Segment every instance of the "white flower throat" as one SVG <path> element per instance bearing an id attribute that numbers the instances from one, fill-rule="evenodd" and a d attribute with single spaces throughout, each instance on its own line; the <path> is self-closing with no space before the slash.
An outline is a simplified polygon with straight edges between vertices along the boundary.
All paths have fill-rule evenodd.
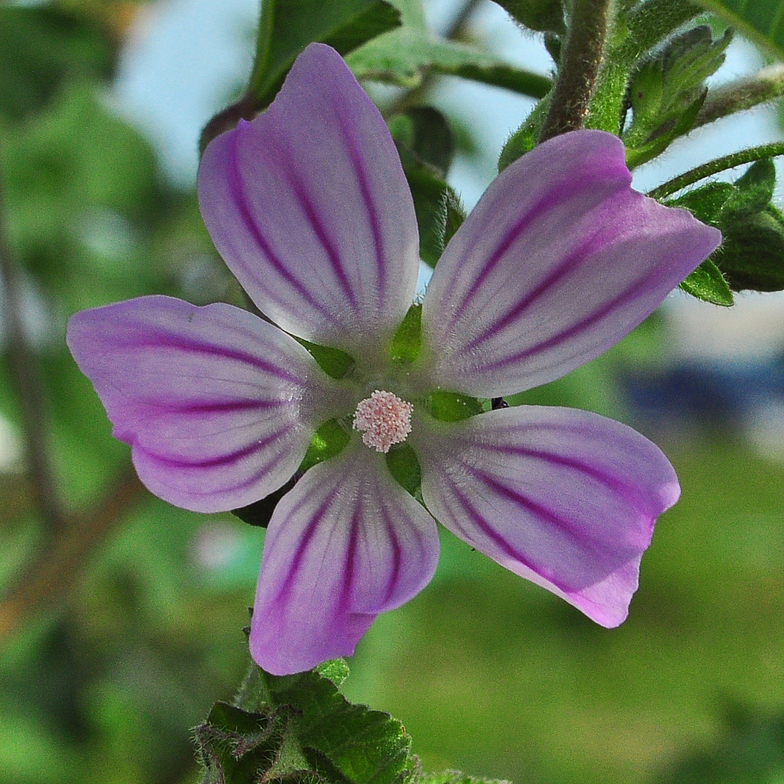
<path id="1" fill-rule="evenodd" d="M 405 441 L 411 430 L 411 417 L 414 405 L 389 392 L 376 390 L 367 398 L 361 401 L 357 406 L 354 416 L 353 428 L 362 432 L 362 440 L 366 446 L 374 448 L 380 452 L 387 453 L 392 445 Z"/>

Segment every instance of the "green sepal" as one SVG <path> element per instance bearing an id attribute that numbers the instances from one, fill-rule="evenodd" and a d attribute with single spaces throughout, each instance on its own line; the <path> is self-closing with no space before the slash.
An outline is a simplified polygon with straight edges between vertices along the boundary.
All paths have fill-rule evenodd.
<path id="1" fill-rule="evenodd" d="M 776 173 L 775 166 L 771 158 L 763 158 L 753 163 L 742 176 L 734 182 L 734 189 L 724 205 L 723 210 L 725 216 L 737 219 L 766 210 L 772 199 L 776 182 Z"/>
<path id="2" fill-rule="evenodd" d="M 317 430 L 310 443 L 298 471 L 303 472 L 317 464 L 337 455 L 346 447 L 350 439 L 350 434 L 342 424 L 334 419 L 326 422 Z"/>
<path id="3" fill-rule="evenodd" d="M 632 167 L 645 162 L 660 154 L 676 138 L 686 134 L 692 129 L 707 92 L 705 81 L 724 61 L 725 51 L 733 36 L 730 30 L 714 42 L 709 26 L 699 26 L 674 37 L 656 57 L 643 61 L 630 80 L 628 98 L 633 114 L 632 123 L 623 135 L 627 150 L 627 163 Z"/>
<path id="4" fill-rule="evenodd" d="M 349 370 L 355 363 L 354 359 L 347 353 L 339 349 L 331 347 L 326 347 L 295 336 L 295 340 L 308 350 L 322 370 L 333 378 L 340 379 L 344 377 Z"/>
<path id="5" fill-rule="evenodd" d="M 391 359 L 402 362 L 413 362 L 419 354 L 421 347 L 421 326 L 422 304 L 414 304 L 409 309 L 394 336 L 390 348 Z"/>
<path id="6" fill-rule="evenodd" d="M 686 208 L 698 219 L 705 223 L 718 227 L 722 210 L 735 191 L 735 187 L 732 183 L 720 182 L 710 182 L 705 185 L 688 192 L 681 196 L 664 202 L 669 206 Z"/>
<path id="7" fill-rule="evenodd" d="M 239 698 L 242 708 L 219 702 L 211 711 L 206 721 L 194 730 L 199 759 L 206 768 L 207 784 L 256 784 L 274 782 L 349 784 L 402 784 L 413 776 L 416 766 L 410 751 L 411 740 L 400 723 L 387 714 L 349 703 L 338 691 L 338 682 L 345 678 L 347 667 L 329 662 L 318 669 L 292 676 L 276 677 L 253 666 Z"/>
<path id="8" fill-rule="evenodd" d="M 716 304 L 731 304 L 722 285 L 722 279 L 731 291 L 749 290 L 764 291 L 784 290 L 784 216 L 770 201 L 775 187 L 775 169 L 771 160 L 767 158 L 754 162 L 746 172 L 733 183 L 708 183 L 666 203 L 670 206 L 686 207 L 700 220 L 721 230 L 723 237 L 722 244 L 701 267 L 689 276 L 681 287 L 689 293 Z M 717 268 L 713 271 L 708 262 Z"/>
<path id="9" fill-rule="evenodd" d="M 525 27 L 538 32 L 548 32 L 562 34 L 566 32 L 566 28 L 564 20 L 564 10 L 561 0 L 495 0 L 497 4 L 506 10 L 515 21 Z"/>
<path id="10" fill-rule="evenodd" d="M 243 507 L 237 509 L 231 510 L 231 514 L 248 524 L 256 527 L 267 528 L 277 504 L 285 494 L 291 490 L 299 477 L 298 472 L 281 487 L 264 498 Z"/>
<path id="11" fill-rule="evenodd" d="M 394 478 L 411 496 L 416 496 L 421 486 L 421 468 L 415 452 L 409 444 L 404 443 L 397 447 L 393 447 L 386 455 L 387 467 Z"/>
<path id="12" fill-rule="evenodd" d="M 429 400 L 429 410 L 432 417 L 440 421 L 453 422 L 460 421 L 484 412 L 482 404 L 475 398 L 457 393 L 437 390 L 431 393 Z"/>
<path id="13" fill-rule="evenodd" d="M 549 108 L 550 97 L 548 96 L 538 103 L 523 123 L 509 138 L 505 143 L 499 156 L 498 169 L 499 173 L 512 163 L 534 148 L 540 135 L 543 124 Z"/>
<path id="14" fill-rule="evenodd" d="M 749 290 L 770 292 L 784 290 L 784 220 L 780 211 L 771 204 L 765 210 L 737 219 L 728 221 L 728 225 L 723 229 L 723 244 L 712 257 L 720 268 L 734 291 Z"/>
<path id="15" fill-rule="evenodd" d="M 453 139 L 445 119 L 441 113 L 430 107 L 414 107 L 390 120 L 390 130 L 396 143 L 413 198 L 419 231 L 420 243 L 420 258 L 434 268 L 446 244 L 466 217 L 458 196 L 445 180 L 454 152 Z"/>
<path id="16" fill-rule="evenodd" d="M 255 526 L 264 528 L 268 526 L 276 506 L 283 496 L 293 488 L 296 482 L 304 472 L 321 462 L 340 453 L 346 446 L 350 439 L 350 434 L 344 426 L 336 420 L 329 420 L 320 427 L 312 438 L 305 455 L 297 471 L 292 478 L 281 487 L 264 498 L 249 505 L 231 511 L 231 513 L 246 523 Z"/>
<path id="17" fill-rule="evenodd" d="M 717 305 L 726 307 L 734 304 L 733 294 L 727 281 L 717 266 L 710 259 L 706 259 L 702 264 L 689 275 L 680 285 L 684 291 L 698 299 Z"/>

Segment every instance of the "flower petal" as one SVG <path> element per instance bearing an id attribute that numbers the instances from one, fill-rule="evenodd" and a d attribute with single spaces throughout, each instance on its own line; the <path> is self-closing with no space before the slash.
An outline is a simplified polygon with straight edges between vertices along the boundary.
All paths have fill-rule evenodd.
<path id="1" fill-rule="evenodd" d="M 421 463 L 423 496 L 428 509 L 449 530 L 508 569 L 554 592 L 603 626 L 612 627 L 624 621 L 633 592 L 637 589 L 640 558 L 649 544 L 656 517 L 675 503 L 680 490 L 673 468 L 658 448 L 631 428 L 595 414 L 571 409 L 526 406 L 488 412 L 458 423 L 418 420 L 410 438 Z"/>
<path id="2" fill-rule="evenodd" d="M 556 379 L 608 349 L 652 312 L 667 294 L 720 243 L 720 232 L 697 221 L 685 210 L 668 208 L 631 190 L 621 140 L 601 131 L 575 131 L 547 141 L 507 168 L 493 183 L 448 246 L 433 275 L 423 303 L 423 334 L 430 348 L 424 361 L 433 362 L 433 384 L 475 396 L 491 397 L 515 393 Z"/>
<path id="3" fill-rule="evenodd" d="M 90 378 L 114 425 L 114 436 L 132 445 L 134 464 L 141 479 L 154 494 L 178 506 L 200 512 L 223 511 L 247 505 L 280 487 L 297 470 L 315 430 L 339 404 L 340 386 L 325 375 L 306 351 L 287 334 L 247 312 L 222 303 L 199 307 L 165 296 L 150 296 L 76 313 L 69 322 L 67 343 L 82 371 Z"/>
<path id="4" fill-rule="evenodd" d="M 336 52 L 325 45 L 312 44 L 298 57 L 276 99 L 263 114 L 210 142 L 201 161 L 198 188 L 202 215 L 217 249 L 257 306 L 283 329 L 306 339 L 358 354 L 390 337 L 413 300 L 418 272 L 418 232 L 412 200 L 396 149 L 381 115 Z"/>
<path id="5" fill-rule="evenodd" d="M 352 654 L 357 643 L 379 612 L 395 608 L 414 596 L 429 582 L 435 570 L 439 546 L 435 521 L 390 475 L 382 455 L 366 448 L 356 436 L 343 453 L 309 470 L 277 506 L 267 532 L 251 627 L 250 646 L 253 659 L 264 669 L 277 675 L 303 671 L 331 658 Z"/>

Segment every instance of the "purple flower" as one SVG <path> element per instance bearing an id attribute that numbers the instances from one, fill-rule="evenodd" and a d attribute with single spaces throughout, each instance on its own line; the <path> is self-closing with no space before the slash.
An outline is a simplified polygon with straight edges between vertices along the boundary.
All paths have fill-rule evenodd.
<path id="1" fill-rule="evenodd" d="M 298 59 L 276 100 L 264 114 L 213 140 L 203 156 L 198 184 L 202 215 L 217 248 L 257 307 L 278 326 L 224 303 L 198 307 L 164 296 L 145 297 L 79 313 L 70 320 L 68 340 L 72 353 L 103 401 L 117 437 L 130 444 L 138 475 L 153 493 L 178 506 L 205 513 L 241 508 L 279 489 L 297 471 L 318 428 L 334 419 L 351 435 L 343 451 L 308 470 L 277 505 L 267 531 L 249 642 L 255 661 L 277 675 L 301 671 L 330 658 L 350 654 L 376 616 L 413 598 L 432 578 L 438 556 L 437 520 L 467 543 L 517 574 L 543 586 L 608 628 L 623 622 L 637 585 L 640 557 L 649 544 L 655 518 L 676 501 L 680 491 L 673 469 L 659 449 L 632 429 L 597 415 L 563 408 L 524 406 L 489 411 L 454 422 L 433 418 L 432 393 L 441 390 L 485 399 L 513 394 L 560 377 L 611 347 L 653 311 L 666 295 L 718 245 L 721 235 L 682 210 L 669 209 L 631 190 L 621 141 L 605 132 L 580 131 L 553 138 L 512 164 L 496 179 L 444 251 L 423 301 L 421 351 L 411 362 L 391 358 L 390 343 L 413 300 L 418 270 L 418 233 L 412 201 L 394 144 L 379 113 L 338 55 L 325 45 L 310 45 Z M 403 442 L 412 447 L 420 463 L 422 505 L 392 477 L 384 454 Z M 347 352 L 355 362 L 341 380 L 328 376 L 294 337 Z"/>

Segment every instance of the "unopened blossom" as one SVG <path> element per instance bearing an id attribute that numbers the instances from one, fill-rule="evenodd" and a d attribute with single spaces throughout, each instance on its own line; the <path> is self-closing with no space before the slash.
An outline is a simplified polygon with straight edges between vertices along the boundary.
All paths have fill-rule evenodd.
<path id="1" fill-rule="evenodd" d="M 418 235 L 413 203 L 393 142 L 379 113 L 338 55 L 325 45 L 311 45 L 300 55 L 275 101 L 264 114 L 213 140 L 202 158 L 198 186 L 201 211 L 215 246 L 266 320 L 224 303 L 201 307 L 158 295 L 77 313 L 69 324 L 68 346 L 103 401 L 117 437 L 130 444 L 137 473 L 152 492 L 177 506 L 206 513 L 243 507 L 281 488 L 298 470 L 317 429 L 336 422 L 348 441 L 342 450 L 306 471 L 276 506 L 267 531 L 250 635 L 251 655 L 265 669 L 278 675 L 307 669 L 327 659 L 350 654 L 376 616 L 413 598 L 432 578 L 439 552 L 436 520 L 474 548 L 516 573 L 550 590 L 607 628 L 624 621 L 656 517 L 676 501 L 680 491 L 673 468 L 656 446 L 628 427 L 586 411 L 536 406 L 508 407 L 446 422 L 434 401 L 440 394 L 490 400 L 555 380 L 608 349 L 650 314 L 676 285 L 718 246 L 720 235 L 682 210 L 666 208 L 632 190 L 621 141 L 605 132 L 577 131 L 547 141 L 510 166 L 495 180 L 449 244 L 435 269 L 421 308 L 421 347 L 412 360 L 392 357 L 392 340 L 413 301 L 418 270 Z M 413 450 L 421 471 L 421 502 L 408 493 L 390 472 L 388 460 L 399 449 Z M 296 338 L 349 353 L 354 362 L 340 379 L 327 375 Z"/>

